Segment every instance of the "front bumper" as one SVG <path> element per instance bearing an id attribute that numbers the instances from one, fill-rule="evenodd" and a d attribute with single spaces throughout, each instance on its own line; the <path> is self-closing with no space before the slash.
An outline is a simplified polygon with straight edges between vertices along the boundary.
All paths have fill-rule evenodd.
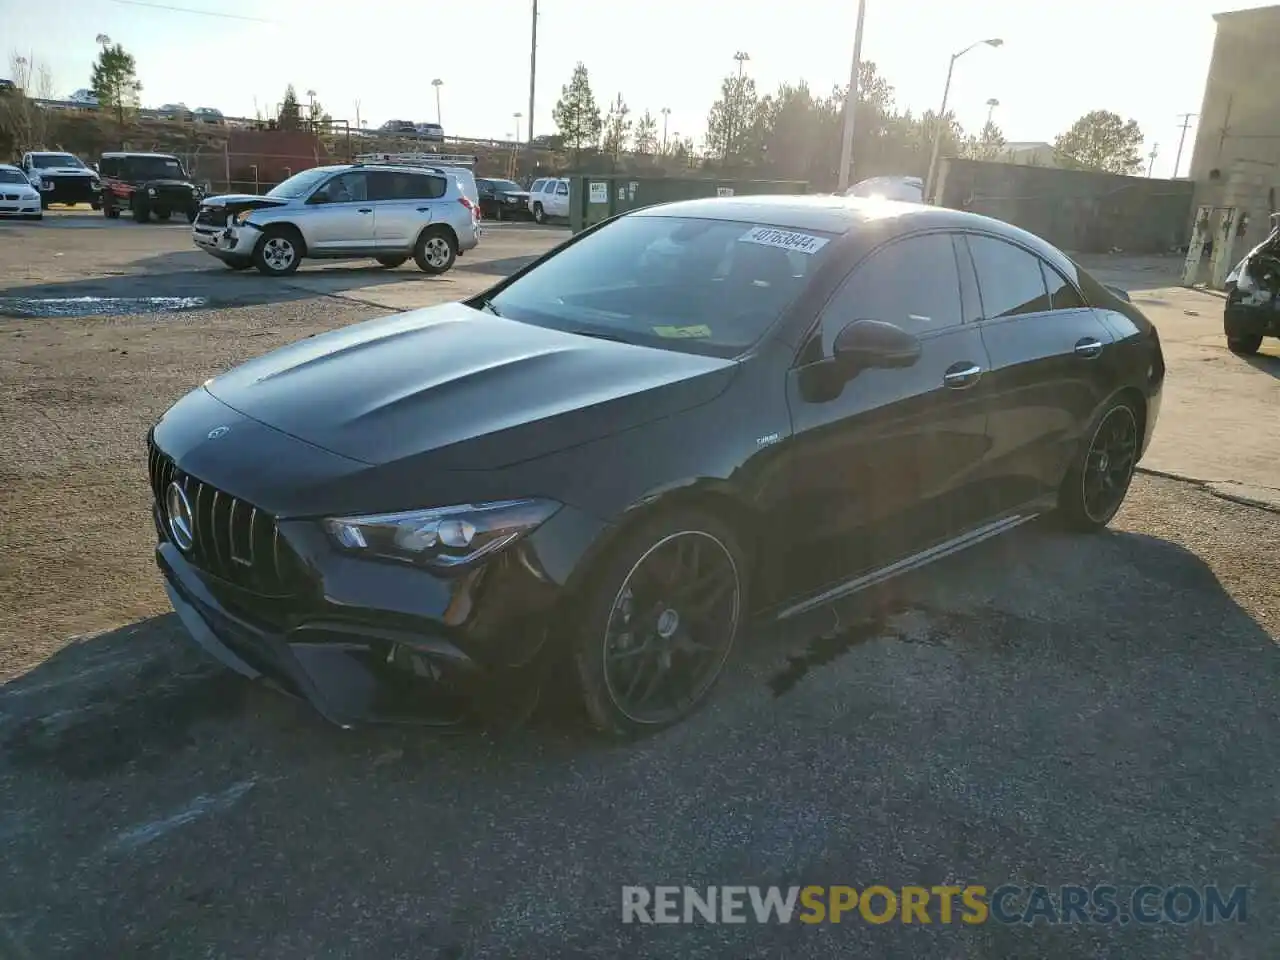
<path id="1" fill-rule="evenodd" d="M 46 203 L 69 204 L 88 203 L 97 199 L 99 194 L 98 186 L 91 178 L 78 176 L 63 176 L 57 177 L 41 178 L 40 192 Z"/>
<path id="2" fill-rule="evenodd" d="M 198 222 L 193 226 L 192 237 L 193 243 L 202 250 L 225 261 L 246 261 L 251 257 L 262 232 L 253 226 L 246 224 L 235 226 L 215 226 Z"/>
<path id="3" fill-rule="evenodd" d="M 20 199 L 16 193 L 6 194 L 0 189 L 0 217 L 23 217 L 40 215 L 42 210 L 40 198 L 27 196 Z"/>

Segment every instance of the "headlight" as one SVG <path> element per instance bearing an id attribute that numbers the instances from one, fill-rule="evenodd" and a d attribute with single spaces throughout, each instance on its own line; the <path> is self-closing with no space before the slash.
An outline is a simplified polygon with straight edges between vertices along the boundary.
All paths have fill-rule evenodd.
<path id="1" fill-rule="evenodd" d="M 478 504 L 471 504 L 370 516 L 326 519 L 325 528 L 337 544 L 346 551 L 448 570 L 461 568 L 494 554 L 540 526 L 560 508 L 560 503 L 542 499 L 524 499 Z"/>
<path id="2" fill-rule="evenodd" d="M 153 197 L 157 195 L 157 191 L 155 187 L 149 187 L 147 191 L 149 195 Z"/>
<path id="3" fill-rule="evenodd" d="M 255 210 L 253 209 L 249 209 L 238 212 L 232 217 L 234 224 L 243 224 Z"/>

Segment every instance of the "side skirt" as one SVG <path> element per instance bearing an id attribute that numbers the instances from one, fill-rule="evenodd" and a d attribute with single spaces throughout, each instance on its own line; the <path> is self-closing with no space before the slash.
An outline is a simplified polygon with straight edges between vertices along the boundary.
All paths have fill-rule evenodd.
<path id="1" fill-rule="evenodd" d="M 818 594 L 785 607 L 774 615 L 774 621 L 783 621 L 818 608 L 939 560 L 1009 531 L 1038 517 L 1040 512 L 1025 512 L 1006 517 L 983 525 L 888 565 L 855 577 L 829 588 Z"/>

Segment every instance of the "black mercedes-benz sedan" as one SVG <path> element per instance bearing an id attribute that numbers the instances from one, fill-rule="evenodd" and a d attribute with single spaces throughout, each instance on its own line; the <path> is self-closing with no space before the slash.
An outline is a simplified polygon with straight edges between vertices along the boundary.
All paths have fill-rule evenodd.
<path id="1" fill-rule="evenodd" d="M 476 298 L 347 327 L 284 347 L 213 378 L 169 408 L 148 437 L 160 565 L 173 606 L 196 641 L 236 671 L 275 682 L 337 722 L 448 718 L 440 703 L 522 701 L 547 677 L 572 682 L 594 727 L 623 736 L 673 723 L 703 703 L 748 624 L 793 618 L 1052 512 L 1081 532 L 1102 528 L 1116 514 L 1155 425 L 1165 369 L 1155 327 L 1130 303 L 1042 240 L 996 220 L 929 206 L 833 197 L 743 197 L 688 201 L 634 211 L 590 228 Z"/>

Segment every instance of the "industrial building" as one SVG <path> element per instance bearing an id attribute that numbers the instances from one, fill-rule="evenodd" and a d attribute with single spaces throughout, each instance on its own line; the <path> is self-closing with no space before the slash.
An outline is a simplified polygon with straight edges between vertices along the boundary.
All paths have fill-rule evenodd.
<path id="1" fill-rule="evenodd" d="M 1196 183 L 1195 208 L 1210 207 L 1215 228 L 1214 245 L 1224 246 L 1224 231 L 1234 234 L 1228 246 L 1237 257 L 1265 238 L 1270 228 L 1270 214 L 1276 210 L 1280 184 L 1280 56 L 1280 5 L 1215 14 L 1217 31 L 1195 139 L 1189 177 Z M 1223 220 L 1231 210 L 1229 227 Z"/>

